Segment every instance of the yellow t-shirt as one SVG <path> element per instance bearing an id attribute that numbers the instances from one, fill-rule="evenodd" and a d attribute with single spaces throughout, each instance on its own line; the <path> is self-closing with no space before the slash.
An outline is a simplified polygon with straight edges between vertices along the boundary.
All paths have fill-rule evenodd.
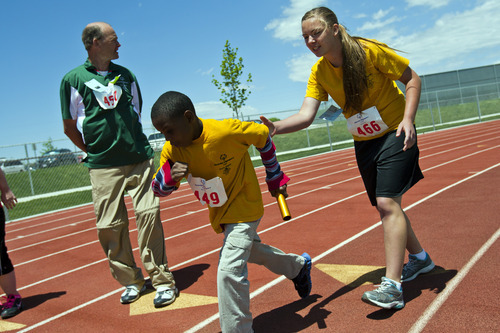
<path id="1" fill-rule="evenodd" d="M 256 174 L 248 152 L 250 145 L 260 148 L 264 147 L 269 134 L 267 126 L 251 122 L 243 122 L 233 119 L 218 120 L 208 119 L 201 119 L 203 123 L 203 130 L 201 136 L 193 142 L 190 146 L 181 148 L 173 146 L 168 142 L 164 145 L 161 155 L 161 166 L 167 161 L 187 163 L 192 177 L 200 177 L 209 180 L 217 176 L 221 178 L 228 198 L 227 202 L 220 207 L 212 207 L 208 206 L 210 222 L 214 230 L 218 233 L 222 232 L 221 224 L 247 222 L 254 221 L 262 217 L 264 210 L 261 192 Z"/>
<path id="2" fill-rule="evenodd" d="M 368 79 L 368 90 L 362 103 L 362 111 L 375 106 L 384 122 L 389 128 L 385 131 L 378 135 L 370 137 L 362 137 L 353 135 L 354 140 L 361 141 L 368 140 L 383 136 L 387 132 L 397 129 L 404 116 L 405 102 L 405 97 L 394 81 L 399 79 L 409 64 L 409 60 L 399 55 L 390 48 L 361 40 L 361 43 L 365 46 L 366 56 L 366 71 Z M 328 94 L 342 109 L 345 104 L 345 94 L 343 86 L 343 71 L 342 67 L 336 68 L 326 59 L 322 56 L 312 68 L 307 87 L 306 97 L 311 97 L 321 101 L 328 101 Z"/>

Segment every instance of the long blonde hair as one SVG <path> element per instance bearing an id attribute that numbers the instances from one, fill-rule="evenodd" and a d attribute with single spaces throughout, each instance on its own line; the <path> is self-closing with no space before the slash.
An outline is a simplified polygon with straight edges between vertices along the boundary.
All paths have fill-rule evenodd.
<path id="1" fill-rule="evenodd" d="M 302 18 L 302 22 L 312 18 L 317 19 L 325 24 L 325 28 L 331 28 L 336 23 L 339 27 L 339 35 L 342 47 L 343 84 L 345 93 L 345 104 L 343 107 L 344 111 L 351 115 L 361 111 L 363 98 L 367 91 L 368 87 L 368 79 L 366 73 L 366 53 L 360 40 L 374 42 L 363 38 L 350 36 L 347 32 L 344 26 L 340 25 L 334 12 L 328 8 L 324 7 L 317 7 L 305 13 Z"/>

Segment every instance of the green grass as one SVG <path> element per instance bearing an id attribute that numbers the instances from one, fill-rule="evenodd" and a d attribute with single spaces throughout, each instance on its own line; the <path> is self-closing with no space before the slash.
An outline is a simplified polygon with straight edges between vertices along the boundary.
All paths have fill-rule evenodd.
<path id="1" fill-rule="evenodd" d="M 35 215 L 51 211 L 62 209 L 92 202 L 91 190 L 81 191 L 51 197 L 43 198 L 25 202 L 18 203 L 18 205 L 13 209 L 9 211 L 9 219 L 14 220 L 28 216 Z"/>
<path id="2" fill-rule="evenodd" d="M 441 106 L 443 107 L 438 108 L 434 105 L 432 109 L 419 109 L 416 116 L 416 123 L 418 127 L 429 126 L 433 125 L 433 118 L 435 124 L 438 125 L 470 118 L 479 118 L 477 101 L 455 105 Z M 499 113 L 500 111 L 500 102 L 498 99 L 492 100 L 481 101 L 479 105 L 482 117 Z"/>
<path id="3" fill-rule="evenodd" d="M 86 186 L 90 186 L 90 179 L 88 173 L 88 169 L 82 164 L 74 164 L 34 170 L 22 172 L 20 173 L 7 175 L 7 179 L 11 189 L 15 190 L 15 195 L 19 198 L 35 195 L 37 195 Z"/>
<path id="4" fill-rule="evenodd" d="M 353 146 L 352 137 L 347 129 L 345 120 L 339 120 L 329 124 L 329 129 L 325 125 L 325 120 L 316 120 L 313 125 L 306 130 L 288 134 L 275 136 L 273 139 L 277 148 L 279 161 L 284 161 L 326 152 L 330 151 L 328 129 L 333 143 L 347 141 L 347 143 L 333 145 L 333 151 Z M 17 197 L 26 199 L 36 195 L 83 187 L 90 186 L 90 181 L 87 168 L 80 164 L 42 169 L 19 173 L 6 175 L 8 183 Z M 477 102 L 472 102 L 456 105 L 444 106 L 439 108 L 427 109 L 419 109 L 416 119 L 418 133 L 427 132 L 431 130 L 457 126 L 457 124 L 444 124 L 462 119 L 476 118 L 459 124 L 476 123 L 478 119 Z M 19 202 L 15 208 L 8 212 L 11 220 L 91 202 L 91 191 L 87 190 L 27 201 Z M 480 101 L 480 107 L 483 120 L 500 119 L 500 99 Z M 155 157 L 155 167 L 159 168 L 160 152 L 156 152 Z M 250 156 L 258 156 L 258 152 L 252 146 L 249 150 Z M 255 166 L 261 166 L 262 162 L 258 159 L 253 162 Z M 308 151 L 292 152 L 296 150 L 311 147 Z M 494 115 L 494 117 L 485 118 L 486 115 Z M 313 148 L 321 145 L 326 146 L 321 148 Z M 435 126 L 431 125 L 434 118 Z M 441 120 L 443 124 L 439 124 Z"/>

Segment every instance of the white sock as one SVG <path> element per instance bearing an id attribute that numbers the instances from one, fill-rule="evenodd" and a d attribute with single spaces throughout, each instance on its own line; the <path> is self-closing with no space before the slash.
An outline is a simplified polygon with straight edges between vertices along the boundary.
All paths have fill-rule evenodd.
<path id="1" fill-rule="evenodd" d="M 426 254 L 425 250 L 422 250 L 422 251 L 416 254 L 412 254 L 419 260 L 425 260 L 426 256 Z"/>
<path id="2" fill-rule="evenodd" d="M 401 282 L 398 282 L 391 279 L 387 279 L 389 280 L 393 283 L 394 283 L 398 290 L 401 291 L 402 291 L 402 287 Z"/>

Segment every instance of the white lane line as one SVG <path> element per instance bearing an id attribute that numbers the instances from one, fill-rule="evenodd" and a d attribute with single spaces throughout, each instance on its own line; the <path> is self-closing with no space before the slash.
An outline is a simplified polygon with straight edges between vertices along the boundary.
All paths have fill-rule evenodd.
<path id="1" fill-rule="evenodd" d="M 446 287 L 434 300 L 410 329 L 408 333 L 418 333 L 422 331 L 431 319 L 453 292 L 459 284 L 467 275 L 472 268 L 498 239 L 500 235 L 500 227 L 493 235 L 475 254 L 471 259 L 458 273 L 451 281 L 447 283 Z"/>
<path id="2" fill-rule="evenodd" d="M 382 225 L 381 220 L 379 222 L 365 229 L 357 234 L 333 247 L 332 248 L 313 258 L 313 262 L 316 262 L 347 244 L 351 242 L 377 227 Z M 461 180 L 438 191 L 405 208 L 404 212 L 431 198 L 447 190 L 464 182 L 488 171 L 496 167 L 500 166 L 500 163 L 499 163 L 473 175 Z M 194 333 L 205 327 L 219 318 L 219 313 L 216 313 L 183 333 Z M 286 279 L 284 276 L 280 276 L 272 281 L 256 290 L 250 294 L 250 299 L 260 294 Z M 465 276 L 470 269 L 469 267 L 463 275 Z M 498 230 L 495 235 L 499 233 Z M 461 275 L 460 272 L 457 276 Z M 498 238 L 498 234 L 495 239 Z"/>
<path id="3" fill-rule="evenodd" d="M 430 137 L 433 136 L 439 136 L 441 142 L 450 137 L 453 137 L 453 141 L 444 143 L 431 147 L 433 148 L 451 144 L 455 145 L 459 142 L 477 138 L 476 136 L 472 137 L 471 135 L 475 135 L 479 132 L 484 133 L 487 124 L 496 125 L 493 121 L 487 122 L 464 125 L 449 129 L 442 129 L 435 131 L 422 133 L 418 135 L 422 137 L 419 142 L 420 151 L 431 148 L 424 148 L 430 144 L 435 144 L 436 140 Z M 43 224 L 55 222 L 68 219 L 68 217 L 62 217 L 55 220 L 54 215 L 65 214 L 68 208 L 65 208 L 51 212 L 39 214 L 18 219 L 7 223 L 6 227 L 18 226 L 22 224 L 30 224 L 29 228 L 33 227 L 32 224 L 34 218 L 41 217 L 50 214 L 52 215 L 50 221 L 43 222 Z M 90 202 L 70 208 L 74 213 L 72 217 L 85 214 L 93 214 L 92 209 L 89 211 L 87 206 L 91 206 Z M 306 156 L 292 160 L 280 162 L 281 165 L 286 165 L 298 160 L 311 159 L 318 161 L 329 158 L 324 156 L 332 152 L 323 153 L 311 156 Z M 345 154 L 352 154 L 349 150 L 353 148 L 346 148 L 336 151 L 336 156 L 339 158 L 346 158 Z M 467 136 L 467 139 L 461 139 L 457 141 L 457 130 L 462 130 L 462 133 L 458 136 Z M 187 196 L 191 196 L 191 194 L 183 195 L 184 196 L 177 195 L 176 198 L 171 198 L 168 200 L 173 200 Z M 76 213 L 75 211 L 83 209 L 86 210 L 82 213 Z M 474 125 L 483 125 L 478 129 L 469 127 L 474 127 Z M 263 170 L 263 166 L 258 166 L 259 172 Z M 178 191 L 187 190 L 187 187 Z M 36 225 L 41 225 L 38 221 Z M 8 232 L 12 233 L 13 231 Z"/>
<path id="4" fill-rule="evenodd" d="M 122 287 L 99 297 L 82 304 L 76 307 L 72 308 L 52 317 L 46 319 L 34 325 L 24 328 L 21 332 L 27 332 L 33 329 L 50 322 L 60 318 L 65 315 L 69 314 L 78 310 L 86 306 L 91 305 L 107 297 L 111 296 L 125 289 Z M 328 205 L 297 217 L 291 220 L 281 223 L 283 225 L 296 220 L 333 205 L 344 201 L 348 199 L 366 193 L 363 191 L 349 197 L 337 201 L 337 202 L 329 204 Z M 220 247 L 198 256 L 178 264 L 170 267 L 170 270 L 176 269 L 189 263 L 220 251 Z M 48 279 L 43 280 L 25 287 L 25 288 L 35 286 L 33 285 L 47 281 L 53 278 L 48 278 Z M 261 234 L 271 230 L 277 226 L 273 226 L 258 233 Z M 65 273 L 60 274 L 54 277 L 59 277 L 68 273 L 73 272 L 81 268 L 78 268 Z M 102 262 L 106 260 L 106 258 L 102 259 L 97 262 Z M 86 268 L 94 263 L 87 265 L 81 267 Z M 23 288 L 17 288 L 20 290 L 25 289 Z M 250 295 L 252 296 L 256 291 Z M 278 283 L 278 281 L 274 283 Z"/>
<path id="5" fill-rule="evenodd" d="M 57 319 L 65 315 L 76 311 L 86 306 L 90 305 L 107 297 L 115 294 L 123 290 L 123 288 L 119 288 L 104 295 L 55 316 L 29 327 L 25 328 L 22 332 L 26 332 L 32 329 Z M 381 225 L 381 221 L 375 224 L 346 240 L 312 259 L 317 261 L 370 231 Z M 459 181 L 432 194 L 409 206 L 404 209 L 406 211 L 446 190 L 477 176 L 494 168 L 500 166 L 500 163 Z M 256 296 L 275 285 L 284 280 L 284 277 L 279 277 L 251 293 L 250 297 L 252 298 Z M 106 258 L 98 261 L 58 275 L 18 289 L 21 290 L 47 281 L 73 272 L 90 266 L 97 263 L 105 261 Z M 170 267 L 172 270 L 209 255 L 215 253 L 221 249 L 217 248 L 194 258 Z M 220 314 L 216 314 L 207 319 L 195 326 L 186 332 L 194 332 L 206 326 L 218 318 Z M 281 223 L 283 225 L 301 218 L 344 201 L 348 199 L 346 198 L 340 200 L 297 217 L 291 220 Z M 276 225 L 260 232 L 260 234 L 276 228 Z M 353 195 L 347 198 L 352 198 L 361 195 L 364 191 Z"/>
<path id="6" fill-rule="evenodd" d="M 22 290 L 63 276 L 89 267 L 96 264 L 101 263 L 108 259 L 104 258 L 88 264 L 80 266 L 76 268 L 33 283 L 22 287 L 19 287 L 18 290 Z M 364 191 L 347 198 L 342 199 L 334 203 L 318 209 L 314 210 L 290 220 L 260 231 L 259 234 L 261 234 L 271 230 L 279 226 L 281 226 L 311 214 L 315 212 L 346 200 L 352 197 L 365 193 Z M 83 244 L 70 248 L 53 253 L 27 261 L 16 264 L 16 266 L 20 266 L 29 263 L 50 257 L 57 254 L 77 249 L 77 248 L 99 242 L 96 240 L 89 243 Z M 361 176 L 357 176 L 327 185 L 321 188 L 317 188 L 294 196 L 292 197 L 297 197 L 303 195 L 329 187 L 350 181 L 358 178 Z M 176 265 L 168 268 L 174 269 L 201 258 L 207 256 L 220 250 L 219 248 L 215 249 Z M 165 238 L 166 241 L 210 226 L 210 224 L 206 224 Z M 197 211 L 190 212 L 165 220 L 166 221 L 189 215 L 207 210 L 203 208 Z M 275 204 L 275 202 L 265 205 L 266 207 Z M 123 289 L 122 287 L 114 292 L 117 292 Z M 139 249 L 138 247 L 133 249 L 135 251 Z"/>
<path id="7" fill-rule="evenodd" d="M 406 208 L 405 210 L 409 209 L 426 200 L 444 191 L 462 182 L 479 175 L 487 171 L 488 170 L 498 166 L 499 164 L 484 170 L 466 178 L 435 193 L 421 200 Z M 279 224 L 282 225 L 294 221 L 302 217 L 309 215 L 314 212 L 324 209 L 333 205 L 334 204 L 347 200 L 346 198 L 345 198 L 336 202 L 317 209 L 300 216 L 287 222 Z M 330 253 L 348 243 L 348 241 L 344 241 L 344 242 L 331 249 L 320 255 L 314 258 L 315 261 L 320 259 Z M 83 307 L 94 303 L 103 298 L 103 296 L 90 301 L 79 306 L 79 307 L 67 310 L 64 314 L 67 314 L 75 311 Z M 378 223 L 366 229 L 357 235 L 352 237 L 358 237 L 372 229 L 382 224 L 379 221 Z M 215 249 L 199 256 L 196 259 L 200 258 L 219 251 L 219 249 Z M 195 257 L 185 262 L 171 267 L 173 269 L 185 264 L 185 263 L 194 261 Z M 42 323 L 46 323 L 61 317 L 58 314 L 57 316 L 49 318 Z M 105 294 L 109 296 L 119 292 L 124 289 L 120 288 L 107 294 Z M 68 272 L 57 275 L 57 277 L 64 275 L 70 272 L 73 272 L 82 268 L 78 268 Z M 364 193 L 364 191 L 348 197 L 351 198 L 360 195 Z M 275 226 L 259 232 L 262 233 L 275 228 Z M 269 282 L 273 285 L 278 283 L 282 280 L 275 282 Z M 53 279 L 49 278 L 42 281 L 43 282 Z M 93 264 L 89 264 L 81 267 L 87 267 Z M 40 281 L 31 285 L 30 286 L 37 284 L 42 282 Z M 444 163 L 439 166 L 442 166 L 449 163 Z M 351 180 L 359 177 L 359 176 L 349 179 Z M 349 242 L 353 240 L 356 238 L 351 238 Z M 215 315 L 210 318 L 216 316 L 218 319 L 218 314 Z M 260 288 L 259 290 L 267 286 L 267 285 Z M 257 292 L 257 289 L 251 296 Z M 30 329 L 29 326 L 26 330 Z M 485 150 L 493 149 L 489 148 Z M 454 160 L 455 161 L 462 158 Z M 102 262 L 101 260 L 97 262 Z M 25 286 L 26 289 L 28 286 Z"/>
<path id="8" fill-rule="evenodd" d="M 46 319 L 46 320 L 37 323 L 31 326 L 25 328 L 19 331 L 18 332 L 18 333 L 27 332 L 39 327 L 54 320 L 62 317 L 74 311 L 75 311 L 76 307 L 72 309 L 68 310 L 57 315 Z M 116 291 L 112 291 L 112 292 L 106 294 L 99 297 L 98 299 L 101 300 L 106 298 L 116 293 Z M 83 308 L 93 303 L 93 301 L 92 301 L 85 303 L 81 304 L 78 308 Z"/>

